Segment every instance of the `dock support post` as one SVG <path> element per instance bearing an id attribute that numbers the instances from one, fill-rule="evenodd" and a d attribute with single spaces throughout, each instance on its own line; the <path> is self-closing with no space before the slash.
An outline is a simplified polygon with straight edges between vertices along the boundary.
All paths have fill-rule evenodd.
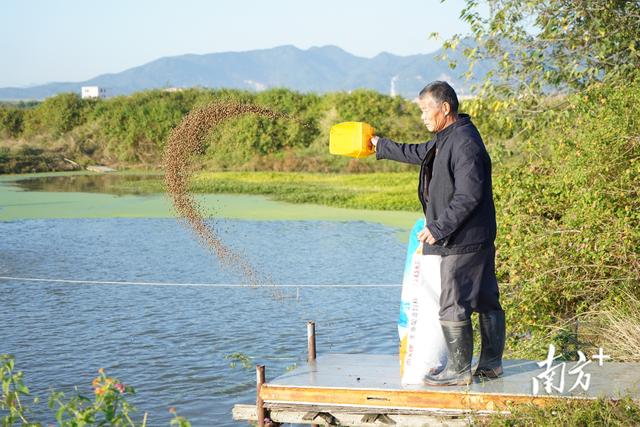
<path id="1" fill-rule="evenodd" d="M 311 321 L 308 321 L 307 326 L 308 350 L 308 363 L 313 363 L 316 359 L 316 350 L 315 327 L 315 322 Z M 320 427 L 316 424 L 312 424 L 311 427 Z"/>
<path id="2" fill-rule="evenodd" d="M 258 427 L 265 427 L 265 413 L 264 402 L 261 397 L 261 388 L 265 381 L 265 365 L 256 365 L 257 392 L 256 400 L 256 404 L 258 423 Z"/>
<path id="3" fill-rule="evenodd" d="M 308 321 L 307 326 L 308 350 L 308 362 L 314 362 L 316 359 L 316 351 L 315 328 L 315 323 L 312 321 Z"/>

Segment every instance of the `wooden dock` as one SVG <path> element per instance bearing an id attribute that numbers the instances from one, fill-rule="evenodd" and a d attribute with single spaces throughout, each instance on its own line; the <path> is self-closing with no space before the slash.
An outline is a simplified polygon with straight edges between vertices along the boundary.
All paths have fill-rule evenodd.
<path id="1" fill-rule="evenodd" d="M 519 360 L 504 360 L 504 376 L 497 379 L 483 380 L 476 378 L 470 386 L 443 387 L 409 386 L 400 384 L 398 355 L 342 354 L 326 354 L 315 359 L 315 345 L 310 341 L 310 356 L 307 364 L 270 381 L 266 381 L 264 367 L 257 367 L 257 404 L 234 406 L 233 415 L 235 420 L 257 421 L 260 426 L 268 422 L 321 425 L 370 426 L 390 425 L 403 426 L 444 425 L 467 425 L 471 414 L 478 415 L 508 411 L 512 404 L 530 404 L 543 406 L 558 399 L 595 399 L 601 397 L 615 399 L 627 396 L 640 400 L 640 364 L 592 361 L 576 371 L 577 362 L 553 361 L 554 373 L 550 394 L 545 388 L 543 374 L 549 371 L 548 366 L 540 367 L 537 361 Z M 539 390 L 534 395 L 534 384 L 537 380 Z M 560 393 L 560 378 L 565 378 Z"/>

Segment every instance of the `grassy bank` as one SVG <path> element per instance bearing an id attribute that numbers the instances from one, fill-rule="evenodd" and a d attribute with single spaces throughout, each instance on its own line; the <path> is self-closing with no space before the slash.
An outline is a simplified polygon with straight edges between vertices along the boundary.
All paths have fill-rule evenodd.
<path id="1" fill-rule="evenodd" d="M 367 174 L 328 174 L 289 172 L 255 172 L 251 173 L 231 172 L 203 172 L 196 174 L 191 184 L 191 192 L 203 194 L 211 193 L 264 195 L 274 200 L 292 203 L 316 204 L 342 208 L 414 212 L 419 213 L 421 209 L 416 192 L 416 172 Z M 161 179 L 149 179 L 138 182 L 126 182 L 119 185 L 120 190 L 158 193 L 165 190 Z"/>
<path id="2" fill-rule="evenodd" d="M 560 401 L 545 407 L 538 407 L 531 405 L 511 406 L 509 415 L 493 415 L 487 418 L 477 417 L 472 425 L 497 427 L 504 426 L 538 427 L 543 426 L 564 426 L 568 427 L 579 426 L 636 426 L 640 424 L 640 404 L 628 397 L 616 401 L 604 399 Z"/>

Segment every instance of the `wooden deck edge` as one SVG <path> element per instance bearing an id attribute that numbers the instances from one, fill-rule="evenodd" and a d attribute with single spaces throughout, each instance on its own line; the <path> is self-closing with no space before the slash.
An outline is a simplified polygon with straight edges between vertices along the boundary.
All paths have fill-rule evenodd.
<path id="1" fill-rule="evenodd" d="M 273 406 L 269 404 L 269 419 L 278 423 L 303 424 L 311 424 L 323 426 L 330 426 L 341 425 L 357 427 L 363 427 L 378 426 L 387 424 L 408 427 L 429 425 L 430 426 L 468 426 L 470 421 L 470 415 L 464 412 L 434 413 L 427 411 L 414 411 L 410 413 L 404 413 L 397 411 L 380 410 L 375 408 L 355 408 L 351 411 L 347 408 L 318 406 L 314 405 L 279 405 Z M 256 404 L 235 404 L 232 411 L 234 421 L 257 422 Z"/>
<path id="2" fill-rule="evenodd" d="M 497 413 L 508 414 L 510 406 L 520 404 L 530 404 L 542 406 L 565 399 L 592 400 L 597 398 L 569 396 L 529 396 L 440 392 L 435 391 L 385 390 L 306 389 L 300 388 L 292 389 L 264 384 L 260 392 L 269 418 L 276 423 L 309 424 L 326 426 L 339 425 L 360 427 L 379 426 L 385 424 L 410 427 L 417 426 L 457 426 L 468 425 L 474 419 Z M 256 404 L 236 404 L 232 409 L 233 420 L 254 422 L 258 420 Z M 290 393 L 294 389 L 298 393 Z"/>
<path id="3" fill-rule="evenodd" d="M 270 403 L 319 405 L 326 406 L 409 409 L 416 410 L 450 410 L 499 412 L 508 411 L 510 406 L 516 404 L 526 404 L 540 406 L 545 406 L 551 403 L 566 399 L 589 400 L 596 397 L 552 396 L 540 396 L 459 392 L 441 392 L 433 390 L 379 390 L 357 389 L 292 387 L 273 385 L 263 384 L 260 394 L 263 400 Z"/>

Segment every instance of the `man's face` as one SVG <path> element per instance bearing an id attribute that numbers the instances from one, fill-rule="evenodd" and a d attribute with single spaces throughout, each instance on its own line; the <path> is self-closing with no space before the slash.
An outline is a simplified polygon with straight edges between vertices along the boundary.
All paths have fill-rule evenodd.
<path id="1" fill-rule="evenodd" d="M 443 129 L 445 126 L 449 106 L 447 102 L 440 103 L 436 102 L 430 95 L 427 95 L 417 101 L 422 113 L 421 118 L 429 131 L 432 132 L 437 132 Z"/>

